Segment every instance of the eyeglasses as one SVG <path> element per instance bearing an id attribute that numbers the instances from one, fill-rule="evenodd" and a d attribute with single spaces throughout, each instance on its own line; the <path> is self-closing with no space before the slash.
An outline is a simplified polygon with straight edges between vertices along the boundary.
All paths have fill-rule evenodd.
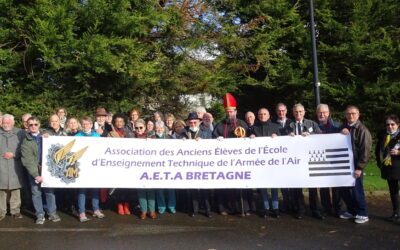
<path id="1" fill-rule="evenodd" d="M 358 115 L 360 113 L 354 113 L 356 112 L 352 113 L 346 113 L 346 115 Z"/>
<path id="2" fill-rule="evenodd" d="M 387 123 L 386 126 L 395 126 L 397 124 L 395 123 Z"/>
<path id="3" fill-rule="evenodd" d="M 40 125 L 37 123 L 33 123 L 35 124 L 28 124 L 29 127 L 38 126 Z"/>
<path id="4" fill-rule="evenodd" d="M 144 127 L 135 127 L 135 129 L 144 129 Z"/>

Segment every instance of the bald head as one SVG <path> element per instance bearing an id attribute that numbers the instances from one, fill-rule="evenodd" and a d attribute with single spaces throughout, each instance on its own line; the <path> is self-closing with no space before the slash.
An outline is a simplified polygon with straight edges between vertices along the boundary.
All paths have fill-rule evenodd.
<path id="1" fill-rule="evenodd" d="M 267 108 L 260 108 L 257 115 L 258 119 L 262 122 L 267 122 L 270 118 L 270 114 Z"/>
<path id="2" fill-rule="evenodd" d="M 60 119 L 57 114 L 54 114 L 50 116 L 49 123 L 50 127 L 54 129 L 56 131 L 58 131 L 60 128 Z"/>

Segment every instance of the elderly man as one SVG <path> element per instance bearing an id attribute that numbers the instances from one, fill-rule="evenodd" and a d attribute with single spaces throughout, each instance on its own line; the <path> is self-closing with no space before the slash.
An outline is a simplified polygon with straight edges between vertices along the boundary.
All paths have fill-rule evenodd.
<path id="1" fill-rule="evenodd" d="M 207 112 L 203 115 L 203 119 L 200 125 L 200 129 L 204 131 L 204 132 L 208 134 L 207 137 L 208 137 L 212 138 L 212 134 L 215 126 L 214 119 L 212 114 L 208 112 Z"/>
<path id="2" fill-rule="evenodd" d="M 287 106 L 283 103 L 278 103 L 275 110 L 277 117 L 278 118 L 272 121 L 272 122 L 278 125 L 280 129 L 279 130 L 281 135 L 284 136 L 289 135 L 292 130 L 289 124 L 293 121 L 291 119 L 287 118 Z M 288 188 L 281 188 L 282 195 L 283 201 L 282 206 L 282 210 L 287 212 L 293 210 L 292 205 L 292 200 L 290 196 L 290 189 Z"/>
<path id="3" fill-rule="evenodd" d="M 207 217 L 211 217 L 210 192 L 210 190 L 206 189 L 187 189 L 186 193 L 188 205 L 188 215 L 192 217 L 198 213 L 199 209 L 199 203 L 204 203 L 205 214 Z M 190 113 L 186 120 L 188 127 L 186 134 L 188 139 L 200 140 L 201 139 L 212 139 L 211 134 L 206 131 L 202 130 L 200 126 L 201 119 L 197 115 L 196 113 Z"/>
<path id="4" fill-rule="evenodd" d="M 325 214 L 332 214 L 332 209 L 335 216 L 339 217 L 341 213 L 341 200 L 340 195 L 339 188 L 332 188 L 332 199 L 331 201 L 330 190 L 329 188 L 321 188 L 320 191 L 321 204 L 322 204 Z M 316 113 L 320 129 L 323 134 L 335 133 L 339 133 L 341 124 L 332 120 L 331 115 L 328 104 L 320 104 L 317 106 Z"/>
<path id="5" fill-rule="evenodd" d="M 253 112 L 249 111 L 245 113 L 245 120 L 246 122 L 249 127 L 254 125 L 255 121 L 255 114 Z"/>
<path id="6" fill-rule="evenodd" d="M 311 134 L 317 134 L 321 133 L 318 124 L 313 121 L 304 118 L 305 114 L 305 109 L 303 105 L 299 103 L 293 106 L 293 115 L 295 120 L 290 124 L 290 126 L 293 132 L 289 134 L 293 136 L 296 135 L 307 136 Z M 304 215 L 305 211 L 305 205 L 303 193 L 301 188 L 295 188 L 291 190 L 293 200 L 293 204 L 296 211 L 295 217 L 298 219 L 302 219 Z M 316 188 L 309 188 L 309 203 L 312 214 L 315 218 L 320 219 L 324 219 L 324 217 L 321 213 L 319 207 L 318 196 Z"/>
<path id="7" fill-rule="evenodd" d="M 20 212 L 21 203 L 20 190 L 22 186 L 22 167 L 20 161 L 20 145 L 23 138 L 23 131 L 14 127 L 15 122 L 13 116 L 9 114 L 5 114 L 2 118 L 2 128 L 0 128 L 0 204 L 0 220 L 4 219 L 7 211 L 7 194 L 10 194 L 10 212 L 13 218 L 18 219 L 23 218 Z"/>
<path id="8" fill-rule="evenodd" d="M 31 116 L 32 118 L 32 115 L 28 113 L 27 113 L 23 115 L 22 115 L 21 119 L 23 127 L 21 128 L 26 132 L 30 131 L 29 130 L 28 123 L 27 125 L 27 121 Z"/>
<path id="9" fill-rule="evenodd" d="M 348 211 L 340 215 L 340 218 L 347 219 L 355 218 L 355 222 L 361 224 L 369 221 L 368 210 L 363 187 L 363 171 L 369 159 L 372 143 L 371 135 L 367 127 L 359 121 L 360 115 L 358 107 L 354 106 L 348 106 L 345 112 L 346 124 L 341 125 L 341 132 L 344 134 L 350 134 L 351 136 L 355 168 L 354 173 L 356 180 L 354 187 L 349 187 L 341 188 L 341 195 L 343 199 L 348 207 Z"/>
<path id="10" fill-rule="evenodd" d="M 246 112 L 244 117 L 245 119 L 246 124 L 247 122 L 248 128 L 247 134 L 249 135 L 254 134 L 255 117 L 255 114 L 251 111 L 247 111 L 249 112 Z"/>
<path id="11" fill-rule="evenodd" d="M 100 107 L 96 109 L 96 115 L 95 113 L 96 120 L 94 123 L 94 128 L 95 132 L 99 134 L 103 137 L 106 137 L 111 130 L 112 132 L 112 128 L 110 124 L 106 123 L 106 121 L 108 114 L 105 108 Z"/>
<path id="12" fill-rule="evenodd" d="M 65 188 L 58 188 L 54 191 L 57 198 L 57 207 L 58 207 L 63 211 L 69 213 L 73 213 L 75 209 L 75 204 L 74 200 L 76 190 L 75 189 Z M 67 134 L 61 126 L 60 119 L 58 115 L 54 114 L 50 116 L 49 121 L 49 126 L 45 131 L 44 133 L 51 136 L 67 136 Z"/>
<path id="13" fill-rule="evenodd" d="M 29 179 L 30 177 L 26 169 L 27 168 L 22 168 L 23 179 L 21 192 L 22 208 L 33 208 L 32 200 L 31 196 L 31 192 L 29 183 Z M 27 122 L 30 117 L 32 117 L 33 116 L 29 113 L 24 113 L 21 118 L 22 124 L 22 130 L 25 134 L 29 132 L 29 128 Z"/>
<path id="14" fill-rule="evenodd" d="M 59 115 L 54 114 L 50 116 L 49 122 L 49 126 L 46 130 L 45 133 L 46 133 L 52 136 L 67 136 L 67 133 L 63 131 L 63 128 L 61 127 Z"/>
<path id="15" fill-rule="evenodd" d="M 21 160 L 23 165 L 28 171 L 30 175 L 29 181 L 31 186 L 32 194 L 32 199 L 35 210 L 35 214 L 37 218 L 35 222 L 37 224 L 44 224 L 45 220 L 45 213 L 43 208 L 42 195 L 42 190 L 45 194 L 47 207 L 47 211 L 49 215 L 49 220 L 56 222 L 61 221 L 60 217 L 56 214 L 56 202 L 54 193 L 54 189 L 48 188 L 41 188 L 40 183 L 43 182 L 43 178 L 40 173 L 42 168 L 42 135 L 40 132 L 40 123 L 39 119 L 35 117 L 31 117 L 28 121 L 29 132 L 25 136 L 24 140 L 22 141 L 21 148 Z"/>
<path id="16" fill-rule="evenodd" d="M 260 108 L 257 113 L 258 121 L 254 126 L 253 133 L 249 136 L 254 137 L 275 137 L 280 135 L 280 126 L 270 121 L 270 114 L 267 108 Z M 271 215 L 276 218 L 279 218 L 279 206 L 278 193 L 278 189 L 274 188 L 271 191 L 271 200 L 268 193 L 266 189 L 259 189 L 259 192 L 263 200 L 264 212 L 264 218 L 268 218 L 270 215 L 270 200 L 272 205 Z"/>
<path id="17" fill-rule="evenodd" d="M 226 119 L 218 123 L 215 128 L 213 132 L 213 138 L 241 138 L 246 136 L 246 131 L 248 130 L 248 126 L 244 121 L 237 118 L 236 101 L 234 97 L 228 93 L 224 97 L 224 104 L 226 115 Z M 249 205 L 247 200 L 243 199 L 242 190 L 238 189 L 233 190 L 229 189 L 218 189 L 215 191 L 217 200 L 219 213 L 222 215 L 228 215 L 227 210 L 229 202 L 234 204 L 233 210 L 240 213 L 241 216 L 250 215 L 249 210 Z"/>
<path id="18" fill-rule="evenodd" d="M 204 114 L 207 112 L 205 108 L 206 107 L 200 106 L 196 108 L 195 112 L 200 119 L 203 119 Z"/>

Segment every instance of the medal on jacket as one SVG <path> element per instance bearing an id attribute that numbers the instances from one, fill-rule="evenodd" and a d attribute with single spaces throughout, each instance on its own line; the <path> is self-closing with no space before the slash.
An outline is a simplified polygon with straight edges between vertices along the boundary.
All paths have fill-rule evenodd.
<path id="1" fill-rule="evenodd" d="M 235 128 L 234 133 L 238 138 L 241 138 L 245 137 L 246 133 L 244 128 L 240 126 L 239 126 Z"/>

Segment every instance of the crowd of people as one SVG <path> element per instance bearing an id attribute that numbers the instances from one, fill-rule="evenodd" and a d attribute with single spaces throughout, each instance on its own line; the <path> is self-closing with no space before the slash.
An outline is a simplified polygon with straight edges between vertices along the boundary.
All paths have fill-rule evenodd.
<path id="1" fill-rule="evenodd" d="M 281 212 L 292 214 L 301 220 L 307 210 L 302 188 L 260 189 L 256 190 L 250 189 L 187 189 L 183 190 L 165 189 L 106 189 L 100 188 L 82 189 L 63 188 L 57 189 L 41 187 L 42 149 L 42 138 L 49 136 L 82 136 L 128 138 L 179 139 L 189 140 L 252 137 L 307 136 L 311 134 L 342 133 L 351 135 L 354 158 L 354 169 L 355 187 L 308 188 L 309 207 L 314 218 L 323 219 L 327 216 L 335 216 L 342 219 L 353 219 L 357 224 L 369 221 L 368 208 L 364 193 L 363 182 L 363 173 L 370 156 L 372 144 L 371 134 L 367 128 L 360 120 L 360 110 L 355 106 L 348 106 L 344 114 L 344 122 L 340 123 L 332 120 L 329 105 L 319 104 L 316 109 L 316 121 L 305 119 L 305 107 L 301 104 L 295 104 L 292 109 L 293 118 L 288 118 L 288 110 L 286 105 L 282 103 L 277 104 L 275 110 L 276 117 L 272 118 L 268 108 L 260 108 L 256 114 L 250 111 L 246 113 L 243 120 L 237 118 L 236 100 L 231 94 L 225 94 L 224 99 L 226 118 L 215 124 L 212 114 L 203 107 L 199 107 L 184 120 L 175 119 L 173 114 L 163 114 L 156 112 L 150 117 L 143 119 L 141 112 L 137 109 L 130 110 L 129 117 L 121 113 L 111 114 L 103 107 L 97 108 L 93 121 L 91 117 L 78 118 L 67 115 L 66 108 L 58 108 L 54 114 L 50 116 L 47 128 L 42 129 L 42 122 L 36 117 L 26 113 L 22 117 L 23 128 L 16 128 L 14 116 L 7 114 L 1 116 L 0 141 L 0 220 L 4 219 L 8 210 L 14 220 L 22 218 L 21 207 L 34 210 L 36 217 L 35 224 L 44 224 L 46 212 L 48 220 L 55 222 L 61 221 L 58 210 L 75 215 L 81 223 L 88 221 L 86 201 L 90 197 L 92 217 L 101 219 L 105 217 L 101 209 L 111 209 L 122 215 L 136 214 L 142 220 L 148 218 L 155 219 L 166 211 L 174 215 L 177 210 L 184 211 L 192 217 L 201 213 L 210 218 L 214 211 L 223 216 L 234 214 L 241 216 L 259 214 L 265 218 L 279 218 Z M 393 221 L 399 220 L 400 211 L 399 205 L 400 152 L 399 118 L 395 115 L 390 115 L 385 118 L 385 128 L 379 133 L 375 151 L 377 166 L 381 169 L 382 177 L 388 181 L 393 212 L 389 219 Z M 278 200 L 280 189 L 282 200 Z"/>

